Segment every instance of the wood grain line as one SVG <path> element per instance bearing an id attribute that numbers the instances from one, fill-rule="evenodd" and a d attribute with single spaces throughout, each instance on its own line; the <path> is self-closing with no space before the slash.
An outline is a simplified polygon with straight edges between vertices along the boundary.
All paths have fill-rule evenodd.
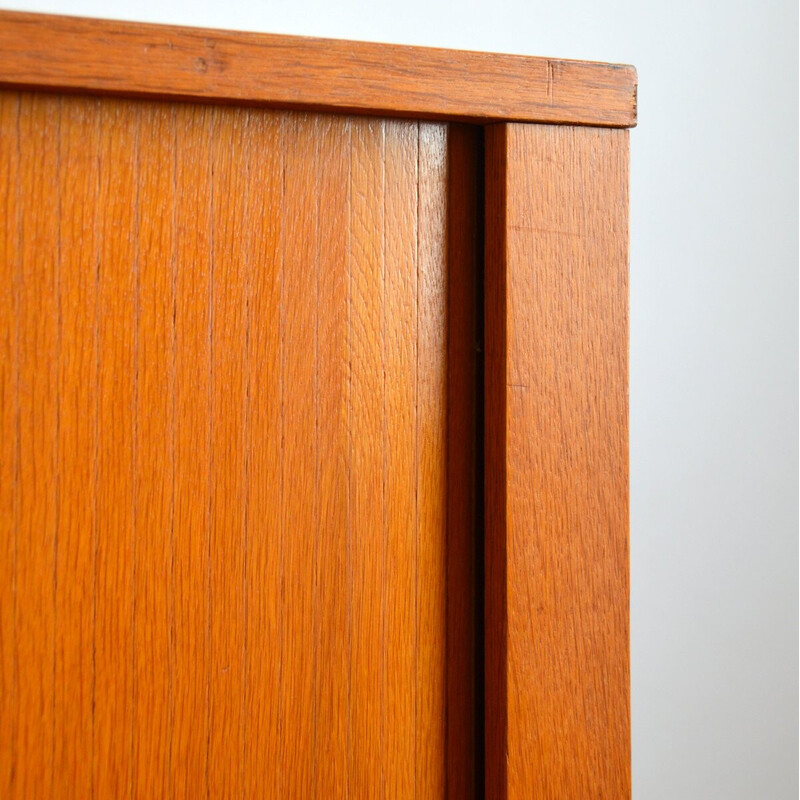
<path id="1" fill-rule="evenodd" d="M 0 148 L 0 218 L 8 221 L 0 236 L 0 374 L 0 440 L 3 444 L 3 456 L 0 460 L 0 614 L 0 740 L 5 745 L 0 748 L 0 794 L 14 797 L 17 759 L 18 690 L 17 568 L 19 504 L 19 366 L 21 264 L 20 259 L 21 228 L 19 119 L 21 98 L 18 93 L 0 93 L 0 140 L 7 144 Z"/>
<path id="2" fill-rule="evenodd" d="M 59 237 L 61 314 L 58 392 L 60 397 L 59 450 L 60 500 L 58 504 L 59 543 L 56 562 L 56 633 L 54 795 L 61 796 L 69 792 L 85 797 L 91 797 L 92 706 L 93 592 L 96 476 L 93 467 L 96 438 L 97 396 L 95 392 L 97 287 L 95 269 L 98 245 L 96 234 L 98 193 L 99 109 L 97 100 L 76 98 L 74 102 L 62 103 L 58 187 L 61 204 Z"/>
<path id="3" fill-rule="evenodd" d="M 174 313 L 176 358 L 175 393 L 175 532 L 173 568 L 175 621 L 174 652 L 176 680 L 172 729 L 172 761 L 169 793 L 175 797 L 203 797 L 207 795 L 208 696 L 207 691 L 208 650 L 206 589 L 208 572 L 209 518 L 207 511 L 210 463 L 210 303 L 212 214 L 211 193 L 211 109 L 180 105 L 176 109 L 176 152 L 182 155 L 177 162 L 175 207 L 176 227 L 176 280 Z"/>
<path id="4" fill-rule="evenodd" d="M 137 239 L 138 289 L 137 381 L 136 526 L 137 549 L 134 582 L 136 613 L 134 640 L 133 795 L 148 798 L 168 795 L 171 730 L 171 627 L 172 591 L 168 577 L 172 560 L 171 528 L 172 524 L 173 458 L 171 452 L 173 417 L 172 341 L 173 331 L 173 258 L 176 240 L 173 220 L 175 173 L 175 107 L 153 105 L 143 109 L 139 154 L 139 199 L 142 221 Z"/>
<path id="5" fill-rule="evenodd" d="M 415 783 L 416 681 L 416 653 L 417 623 L 415 607 L 415 567 L 417 555 L 416 529 L 410 523 L 415 513 L 415 439 L 407 433 L 415 428 L 416 371 L 417 281 L 416 261 L 418 168 L 418 127 L 388 120 L 385 124 L 384 198 L 384 289 L 383 294 L 384 398 L 385 520 L 386 556 L 384 567 L 386 578 L 385 614 L 386 695 L 385 700 L 386 755 L 404 767 L 390 771 L 386 788 L 387 797 L 414 797 Z"/>
<path id="6" fill-rule="evenodd" d="M 347 272 L 349 207 L 350 121 L 345 117 L 321 117 L 318 131 L 320 160 L 317 331 L 317 432 L 316 467 L 319 478 L 319 500 L 316 528 L 317 537 L 315 591 L 316 641 L 315 699 L 316 735 L 315 743 L 316 793 L 319 797 L 348 797 L 347 748 L 349 674 L 348 670 L 346 581 L 348 512 L 347 503 L 347 396 Z"/>
<path id="7" fill-rule="evenodd" d="M 251 135 L 245 140 L 243 159 L 250 167 L 247 238 L 249 298 L 248 302 L 249 336 L 247 345 L 249 414 L 245 447 L 248 460 L 247 491 L 246 599 L 243 757 L 244 797 L 270 797 L 279 795 L 279 697 L 281 592 L 281 439 L 282 419 L 281 328 L 283 156 L 282 137 L 284 115 L 257 115 L 250 122 Z"/>
<path id="8" fill-rule="evenodd" d="M 418 792 L 424 797 L 440 797 L 444 795 L 446 762 L 445 719 L 446 672 L 445 658 L 446 636 L 446 540 L 447 536 L 446 463 L 447 290 L 446 275 L 446 246 L 443 234 L 446 229 L 447 127 L 436 123 L 419 123 L 420 146 L 418 223 L 419 237 L 418 262 L 418 326 L 417 360 L 419 448 L 417 480 L 419 514 L 418 531 L 420 535 L 418 561 L 420 574 L 418 624 L 421 635 L 419 645 L 417 683 L 420 694 L 417 741 Z"/>
<path id="9" fill-rule="evenodd" d="M 386 762 L 383 758 L 385 741 L 382 710 L 372 706 L 382 695 L 381 665 L 384 617 L 382 613 L 383 575 L 383 483 L 381 471 L 382 444 L 383 371 L 381 332 L 382 255 L 379 244 L 383 239 L 383 199 L 382 195 L 383 125 L 381 120 L 358 119 L 352 121 L 351 230 L 351 338 L 349 345 L 353 361 L 350 432 L 351 461 L 350 490 L 352 501 L 353 537 L 352 556 L 352 641 L 350 678 L 352 690 L 353 728 L 349 745 L 352 795 L 356 797 L 373 795 L 384 796 Z"/>
<path id="10" fill-rule="evenodd" d="M 226 792 L 239 797 L 243 786 L 241 771 L 241 685 L 244 630 L 243 626 L 244 512 L 246 494 L 243 481 L 246 433 L 246 362 L 245 317 L 248 255 L 243 224 L 247 217 L 248 193 L 246 165 L 242 158 L 249 133 L 245 109 L 219 109 L 212 112 L 212 227 L 213 233 L 212 308 L 211 312 L 212 460 L 210 571 L 210 640 L 209 795 L 215 798 Z"/>
<path id="11" fill-rule="evenodd" d="M 55 652 L 54 585 L 55 552 L 57 532 L 57 403 L 56 396 L 58 332 L 58 240 L 57 149 L 44 145 L 57 140 L 60 115 L 58 105 L 38 96 L 22 95 L 19 120 L 20 180 L 28 189 L 21 197 L 19 321 L 20 325 L 19 354 L 19 491 L 17 532 L 17 717 L 18 757 L 34 768 L 20 776 L 19 795 L 49 797 L 53 790 L 54 700 L 53 669 Z"/>
<path id="12" fill-rule="evenodd" d="M 314 617 L 313 598 L 315 537 L 318 494 L 315 466 L 316 435 L 315 392 L 316 315 L 318 228 L 316 221 L 319 173 L 317 121 L 314 115 L 298 114 L 289 118 L 286 132 L 284 218 L 286 229 L 285 235 L 283 301 L 287 310 L 284 344 L 284 382 L 286 397 L 284 422 L 283 477 L 284 486 L 283 509 L 284 604 L 282 614 L 282 715 L 284 722 L 281 745 L 281 795 L 312 797 L 314 792 Z"/>
<path id="13" fill-rule="evenodd" d="M 106 212 L 102 217 L 99 304 L 98 507 L 97 595 L 94 796 L 130 796 L 132 785 L 133 678 L 130 668 L 133 660 L 134 571 L 135 421 L 136 272 L 137 154 L 140 119 L 136 108 L 127 102 L 116 101 L 105 104 L 101 125 L 100 161 L 102 173 L 100 205 Z"/>

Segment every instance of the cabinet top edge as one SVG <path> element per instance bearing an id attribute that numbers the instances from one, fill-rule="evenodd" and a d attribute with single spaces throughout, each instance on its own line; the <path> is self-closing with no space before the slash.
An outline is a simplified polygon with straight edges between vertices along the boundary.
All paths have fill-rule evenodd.
<path id="1" fill-rule="evenodd" d="M 0 10 L 0 87 L 220 103 L 430 119 L 465 121 L 480 124 L 508 121 L 632 128 L 636 123 L 636 70 L 627 65 L 270 34 L 251 33 Z"/>

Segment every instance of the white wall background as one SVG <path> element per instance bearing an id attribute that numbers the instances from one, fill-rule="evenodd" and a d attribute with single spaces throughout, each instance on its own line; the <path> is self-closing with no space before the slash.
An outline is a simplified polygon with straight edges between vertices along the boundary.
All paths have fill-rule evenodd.
<path id="1" fill-rule="evenodd" d="M 635 800 L 774 800 L 798 797 L 798 375 L 798 10 L 796 0 L 604 0 L 462 0 L 458 3 L 441 0 L 296 0 L 292 3 L 245 0 L 0 0 L 5 8 L 180 24 L 633 63 L 639 69 L 639 127 L 632 132 L 631 373 L 633 773 Z"/>

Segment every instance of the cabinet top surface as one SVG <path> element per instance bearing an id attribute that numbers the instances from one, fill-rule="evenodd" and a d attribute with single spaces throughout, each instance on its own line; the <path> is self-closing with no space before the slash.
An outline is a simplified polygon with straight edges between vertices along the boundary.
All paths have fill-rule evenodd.
<path id="1" fill-rule="evenodd" d="M 631 66 L 590 62 L 279 35 L 250 33 L 15 12 L 0 11 L 0 86 L 7 87 L 213 102 L 485 123 L 509 121 L 630 127 L 636 124 L 636 70 Z"/>

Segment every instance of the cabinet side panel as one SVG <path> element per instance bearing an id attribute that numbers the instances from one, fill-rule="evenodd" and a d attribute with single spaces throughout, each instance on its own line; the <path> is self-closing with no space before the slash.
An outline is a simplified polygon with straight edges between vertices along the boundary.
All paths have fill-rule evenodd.
<path id="1" fill-rule="evenodd" d="M 497 432 L 504 443 L 505 508 L 486 533 L 496 542 L 495 556 L 505 556 L 505 596 L 495 618 L 505 624 L 507 798 L 628 797 L 630 793 L 629 671 L 627 301 L 628 194 L 628 132 L 587 128 L 511 125 L 494 142 L 505 147 L 505 201 L 503 224 L 495 234 L 504 238 L 486 271 L 492 281 L 505 286 L 505 385 L 489 387 L 488 398 L 504 398 L 504 429 Z"/>

